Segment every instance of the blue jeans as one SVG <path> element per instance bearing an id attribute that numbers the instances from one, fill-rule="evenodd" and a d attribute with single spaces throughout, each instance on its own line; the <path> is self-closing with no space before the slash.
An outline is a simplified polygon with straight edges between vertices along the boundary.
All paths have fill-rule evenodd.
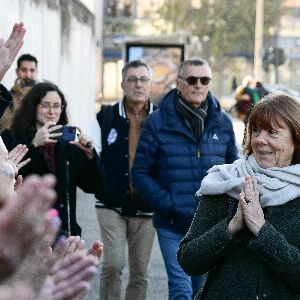
<path id="1" fill-rule="evenodd" d="M 169 296 L 169 300 L 190 300 L 194 298 L 199 290 L 202 286 L 204 281 L 205 276 L 194 276 L 190 277 L 184 272 L 180 266 L 177 261 L 177 253 L 179 246 L 180 242 L 183 238 L 185 234 L 179 233 L 169 228 L 157 228 L 157 233 L 159 242 L 167 273 L 168 278 Z"/>

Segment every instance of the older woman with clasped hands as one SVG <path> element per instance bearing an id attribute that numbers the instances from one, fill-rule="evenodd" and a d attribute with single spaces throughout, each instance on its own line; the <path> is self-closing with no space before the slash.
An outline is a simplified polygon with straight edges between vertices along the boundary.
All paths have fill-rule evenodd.
<path id="1" fill-rule="evenodd" d="M 207 273 L 207 278 L 204 286 L 195 299 L 300 299 L 300 161 L 300 103 L 291 97 L 283 94 L 267 96 L 253 108 L 249 120 L 247 142 L 244 149 L 245 155 L 232 164 L 215 166 L 209 170 L 208 174 L 203 180 L 198 194 L 200 201 L 198 209 L 188 233 L 182 241 L 178 253 L 178 261 L 188 275 L 199 275 Z"/>

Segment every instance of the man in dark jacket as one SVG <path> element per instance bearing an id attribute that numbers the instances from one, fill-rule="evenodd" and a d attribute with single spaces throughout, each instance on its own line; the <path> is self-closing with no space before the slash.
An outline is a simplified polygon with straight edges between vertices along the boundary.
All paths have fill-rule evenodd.
<path id="1" fill-rule="evenodd" d="M 94 140 L 96 148 L 101 155 L 105 171 L 105 185 L 101 193 L 95 196 L 98 200 L 96 205 L 101 234 L 105 249 L 100 284 L 100 299 L 121 300 L 121 285 L 122 273 L 126 264 L 126 244 L 128 244 L 129 282 L 126 291 L 125 299 L 130 300 L 134 299 L 145 300 L 148 282 L 150 259 L 155 233 L 152 223 L 152 210 L 142 202 L 139 196 L 132 187 L 131 178 L 131 170 L 140 133 L 145 119 L 155 109 L 149 99 L 151 84 L 151 72 L 148 65 L 140 61 L 131 61 L 125 65 L 122 71 L 122 81 L 121 85 L 124 95 L 123 99 L 113 106 L 102 106 L 91 128 L 90 135 Z"/>
<path id="2" fill-rule="evenodd" d="M 169 299 L 192 299 L 204 282 L 202 277 L 190 277 L 186 275 L 177 262 L 176 255 L 179 244 L 189 227 L 198 204 L 198 200 L 195 195 L 207 170 L 216 164 L 230 163 L 239 158 L 232 123 L 228 116 L 221 111 L 219 103 L 209 91 L 209 85 L 212 74 L 208 63 L 202 60 L 187 60 L 180 65 L 176 82 L 177 88 L 168 93 L 161 102 L 160 109 L 152 114 L 145 123 L 140 139 L 132 172 L 134 186 L 147 204 L 154 209 L 154 224 L 157 230 L 160 246 L 168 275 L 169 291 Z"/>

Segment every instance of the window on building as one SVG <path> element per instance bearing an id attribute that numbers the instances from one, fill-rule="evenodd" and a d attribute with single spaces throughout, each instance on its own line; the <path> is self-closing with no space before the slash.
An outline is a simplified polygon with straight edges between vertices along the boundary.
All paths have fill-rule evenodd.
<path id="1" fill-rule="evenodd" d="M 130 17 L 132 14 L 132 1 L 130 0 L 107 0 L 105 10 L 106 16 L 111 17 Z"/>

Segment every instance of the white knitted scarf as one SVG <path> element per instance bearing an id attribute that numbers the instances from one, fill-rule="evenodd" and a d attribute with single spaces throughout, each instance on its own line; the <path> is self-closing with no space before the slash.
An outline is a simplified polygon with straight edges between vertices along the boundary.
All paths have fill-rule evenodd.
<path id="1" fill-rule="evenodd" d="M 249 156 L 244 156 L 231 164 L 217 165 L 213 167 L 208 171 L 208 175 L 203 179 L 200 188 L 196 194 L 197 196 L 206 195 L 212 195 L 227 194 L 233 198 L 238 199 L 244 181 L 244 177 L 248 175 L 256 177 L 260 196 L 260 202 L 262 207 L 282 205 L 300 196 L 300 164 L 292 165 L 285 167 L 274 167 L 265 169 L 258 166 L 253 154 Z"/>

